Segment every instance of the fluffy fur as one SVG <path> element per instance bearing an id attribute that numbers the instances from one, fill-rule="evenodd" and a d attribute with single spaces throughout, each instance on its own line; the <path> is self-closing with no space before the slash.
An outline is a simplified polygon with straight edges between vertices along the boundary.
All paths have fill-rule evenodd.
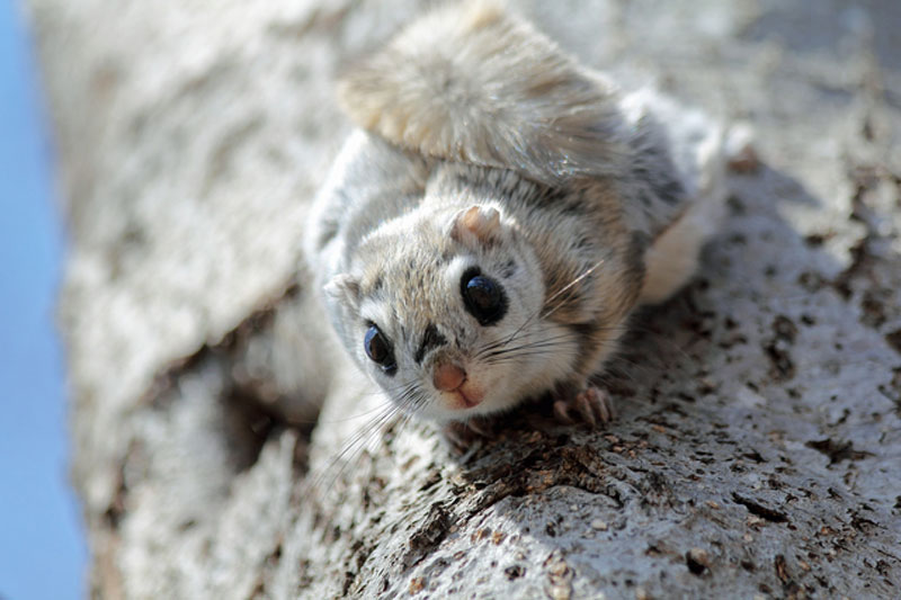
<path id="1" fill-rule="evenodd" d="M 508 16 L 494 3 L 479 1 L 449 5 L 420 19 L 399 34 L 386 48 L 360 65 L 339 84 L 339 99 L 347 114 L 361 126 L 422 155 L 500 168 L 515 167 L 538 181 L 553 184 L 578 176 L 616 175 L 628 155 L 627 138 L 610 83 L 579 66 L 528 23 Z"/>
<path id="2" fill-rule="evenodd" d="M 624 95 L 602 77 L 581 67 L 530 25 L 483 1 L 445 7 L 416 21 L 340 83 L 340 96 L 346 112 L 363 128 L 352 135 L 317 200 L 306 250 L 320 278 L 334 325 L 349 352 L 402 408 L 439 420 L 460 420 L 509 408 L 526 398 L 550 391 L 562 398 L 579 395 L 614 350 L 636 305 L 662 301 L 693 275 L 702 243 L 715 228 L 722 201 L 719 133 L 701 116 L 686 112 L 648 90 Z M 502 286 L 509 306 L 502 320 L 484 327 L 468 311 L 461 293 L 461 275 L 475 267 Z M 376 325 L 392 347 L 398 365 L 390 374 L 368 359 L 362 344 L 367 330 Z M 466 370 L 465 384 L 453 394 L 436 389 L 432 375 L 441 364 Z"/>

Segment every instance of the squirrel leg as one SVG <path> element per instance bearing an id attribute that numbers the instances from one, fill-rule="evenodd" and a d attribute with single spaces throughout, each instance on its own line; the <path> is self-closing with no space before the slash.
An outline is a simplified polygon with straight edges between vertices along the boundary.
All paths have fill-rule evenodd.
<path id="1" fill-rule="evenodd" d="M 493 421 L 491 419 L 482 417 L 475 417 L 464 421 L 453 421 L 446 424 L 442 429 L 442 433 L 445 439 L 456 453 L 461 454 L 465 453 L 474 444 L 479 443 L 484 440 L 494 438 L 496 434 Z"/>
<path id="2" fill-rule="evenodd" d="M 554 394 L 554 400 L 553 407 L 554 415 L 558 422 L 571 425 L 581 423 L 594 427 L 608 423 L 616 417 L 611 398 L 606 391 L 590 384 L 576 393 L 572 393 L 572 390 L 561 390 Z"/>

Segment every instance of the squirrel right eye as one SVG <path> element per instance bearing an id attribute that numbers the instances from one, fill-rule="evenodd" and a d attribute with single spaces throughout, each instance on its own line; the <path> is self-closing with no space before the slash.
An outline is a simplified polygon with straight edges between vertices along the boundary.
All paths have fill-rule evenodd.
<path id="1" fill-rule="evenodd" d="M 507 310 L 507 300 L 502 286 L 492 278 L 482 275 L 479 267 L 471 267 L 465 271 L 460 282 L 461 291 L 466 309 L 475 317 L 482 326 L 489 326 L 495 324 L 502 319 Z"/>
<path id="2" fill-rule="evenodd" d="M 396 372 L 397 367 L 392 348 L 390 343 L 374 323 L 368 328 L 364 337 L 364 349 L 368 357 L 381 367 L 384 372 L 390 376 Z"/>

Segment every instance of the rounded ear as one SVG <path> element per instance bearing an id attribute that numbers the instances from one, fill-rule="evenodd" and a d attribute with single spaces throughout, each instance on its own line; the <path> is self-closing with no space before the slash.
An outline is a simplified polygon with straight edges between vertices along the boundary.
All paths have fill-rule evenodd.
<path id="1" fill-rule="evenodd" d="M 359 307 L 360 297 L 361 290 L 359 280 L 350 274 L 343 273 L 335 276 L 324 286 L 324 290 L 329 297 L 340 302 L 347 304 L 355 310 Z"/>
<path id="2" fill-rule="evenodd" d="M 480 205 L 475 205 L 460 211 L 455 215 L 451 224 L 450 233 L 451 237 L 457 241 L 463 243 L 474 241 L 483 244 L 492 244 L 500 239 L 501 222 L 499 210 L 493 207 Z"/>

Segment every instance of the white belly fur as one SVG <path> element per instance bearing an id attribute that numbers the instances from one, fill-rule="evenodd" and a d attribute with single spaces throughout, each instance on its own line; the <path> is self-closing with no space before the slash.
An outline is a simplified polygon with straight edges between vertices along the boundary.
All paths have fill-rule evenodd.
<path id="1" fill-rule="evenodd" d="M 681 216 L 657 238 L 645 254 L 646 276 L 639 299 L 639 304 L 656 304 L 664 301 L 686 284 L 696 271 L 700 252 L 706 241 L 717 231 L 725 213 L 726 190 L 724 173 L 725 163 L 722 132 L 716 127 L 697 147 L 697 160 L 699 180 L 697 186 L 698 196 Z"/>

